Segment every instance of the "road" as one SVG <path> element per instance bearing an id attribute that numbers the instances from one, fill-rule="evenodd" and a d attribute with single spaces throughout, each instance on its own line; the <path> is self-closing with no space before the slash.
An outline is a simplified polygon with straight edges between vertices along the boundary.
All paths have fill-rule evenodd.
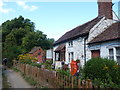
<path id="1" fill-rule="evenodd" d="M 8 69 L 4 71 L 5 75 L 7 76 L 8 80 L 10 83 L 13 89 L 14 88 L 32 88 L 32 86 L 31 86 L 24 80 L 20 74 L 12 70 Z"/>

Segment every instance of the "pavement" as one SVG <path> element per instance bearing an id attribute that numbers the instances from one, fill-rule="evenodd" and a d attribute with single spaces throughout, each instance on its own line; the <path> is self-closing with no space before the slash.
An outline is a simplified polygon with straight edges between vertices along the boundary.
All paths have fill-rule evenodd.
<path id="1" fill-rule="evenodd" d="M 4 72 L 8 79 L 9 84 L 10 82 L 11 88 L 31 88 L 33 87 L 29 85 L 22 77 L 19 73 L 9 69 L 5 70 Z"/>

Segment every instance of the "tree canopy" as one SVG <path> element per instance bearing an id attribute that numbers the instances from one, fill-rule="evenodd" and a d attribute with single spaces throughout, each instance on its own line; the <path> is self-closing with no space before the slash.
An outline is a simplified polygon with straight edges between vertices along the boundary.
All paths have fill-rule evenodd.
<path id="1" fill-rule="evenodd" d="M 2 31 L 2 41 L 3 51 L 2 49 L 3 58 L 6 57 L 11 60 L 12 60 L 18 56 L 20 54 L 22 54 L 28 52 L 35 46 L 39 46 L 43 48 L 45 50 L 52 48 L 52 47 L 54 40 L 54 39 L 47 38 L 47 35 L 43 33 L 43 32 L 39 30 L 35 30 L 35 26 L 34 22 L 33 22 L 29 19 L 25 19 L 24 17 L 20 16 L 17 18 L 15 18 L 11 20 L 7 20 L 6 22 L 2 23 L 2 25 L 0 27 L 0 34 Z"/>

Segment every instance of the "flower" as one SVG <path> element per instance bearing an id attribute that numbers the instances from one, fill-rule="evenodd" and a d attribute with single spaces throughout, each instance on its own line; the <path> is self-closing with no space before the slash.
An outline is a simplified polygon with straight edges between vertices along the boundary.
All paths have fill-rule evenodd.
<path id="1" fill-rule="evenodd" d="M 102 69 L 104 70 L 108 70 L 109 68 L 105 65 L 106 66 Z"/>
<path id="2" fill-rule="evenodd" d="M 116 69 L 120 66 L 116 64 L 116 65 L 113 66 L 114 69 Z"/>

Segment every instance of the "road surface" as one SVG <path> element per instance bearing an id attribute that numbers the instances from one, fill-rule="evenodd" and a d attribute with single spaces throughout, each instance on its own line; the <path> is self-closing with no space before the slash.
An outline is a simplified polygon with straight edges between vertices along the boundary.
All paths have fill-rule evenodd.
<path id="1" fill-rule="evenodd" d="M 12 87 L 10 88 L 32 88 L 32 86 L 31 86 L 24 80 L 20 74 L 12 70 L 8 69 L 4 71 L 5 75 L 7 76 L 8 80 L 10 83 Z"/>

